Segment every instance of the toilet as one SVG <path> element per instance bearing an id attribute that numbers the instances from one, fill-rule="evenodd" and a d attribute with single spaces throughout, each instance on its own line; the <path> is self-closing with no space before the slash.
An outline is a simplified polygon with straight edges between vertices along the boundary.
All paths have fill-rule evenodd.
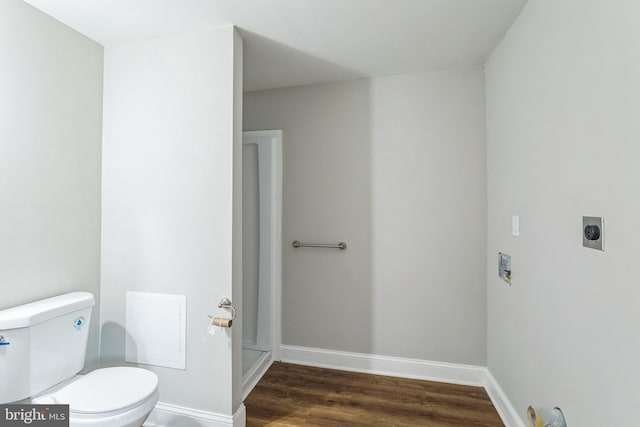
<path id="1" fill-rule="evenodd" d="M 97 369 L 84 375 L 77 375 L 84 367 L 88 334 L 92 309 L 95 302 L 93 295 L 87 292 L 73 292 L 0 311 L 0 379 L 0 404 L 17 403 L 48 404 L 69 404 L 69 427 L 140 427 L 144 422 L 158 401 L 158 377 L 152 372 L 138 367 L 113 367 Z"/>

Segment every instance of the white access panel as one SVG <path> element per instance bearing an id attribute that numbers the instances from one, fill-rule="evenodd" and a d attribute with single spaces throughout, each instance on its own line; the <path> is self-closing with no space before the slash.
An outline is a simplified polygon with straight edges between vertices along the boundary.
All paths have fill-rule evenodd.
<path id="1" fill-rule="evenodd" d="M 126 317 L 125 326 L 126 330 L 125 357 L 126 362 L 167 367 L 186 370 L 186 296 L 136 292 L 127 292 L 126 299 Z"/>

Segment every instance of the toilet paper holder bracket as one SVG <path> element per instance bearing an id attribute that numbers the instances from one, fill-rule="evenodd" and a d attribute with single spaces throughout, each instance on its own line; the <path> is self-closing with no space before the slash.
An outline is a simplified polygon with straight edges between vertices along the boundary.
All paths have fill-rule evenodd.
<path id="1" fill-rule="evenodd" d="M 232 303 L 230 299 L 226 297 L 223 297 L 218 304 L 218 308 L 224 308 L 230 310 L 232 315 L 230 320 L 235 320 L 236 316 L 236 310 Z M 209 315 L 208 316 L 209 318 L 213 318 L 215 316 Z"/>

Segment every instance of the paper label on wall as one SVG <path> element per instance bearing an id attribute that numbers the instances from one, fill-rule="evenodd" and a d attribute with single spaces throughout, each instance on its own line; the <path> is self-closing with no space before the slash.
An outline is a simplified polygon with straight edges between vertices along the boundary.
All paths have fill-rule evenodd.
<path id="1" fill-rule="evenodd" d="M 511 266 L 511 256 L 500 252 L 499 257 L 498 269 L 499 277 L 510 285 L 511 285 L 511 273 L 512 275 Z"/>

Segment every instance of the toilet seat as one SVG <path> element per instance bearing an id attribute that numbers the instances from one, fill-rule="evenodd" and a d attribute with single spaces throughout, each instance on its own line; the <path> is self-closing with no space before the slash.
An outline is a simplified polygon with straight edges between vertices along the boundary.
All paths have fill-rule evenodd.
<path id="1" fill-rule="evenodd" d="M 140 427 L 153 409 L 158 401 L 158 394 L 157 390 L 144 401 L 137 404 L 138 405 L 107 413 L 92 414 L 82 413 L 78 413 L 70 411 L 69 423 L 70 427 Z"/>
<path id="2" fill-rule="evenodd" d="M 95 370 L 83 376 L 79 376 L 59 387 L 55 387 L 51 392 L 33 399 L 32 403 L 41 404 L 54 403 L 69 404 L 70 426 L 112 427 L 116 425 L 121 426 L 139 426 L 151 411 L 157 402 L 159 397 L 157 389 L 158 381 L 156 374 L 144 369 L 131 367 L 114 367 Z"/>
<path id="3" fill-rule="evenodd" d="M 156 391 L 158 383 L 157 376 L 148 370 L 130 367 L 114 367 L 95 370 L 83 376 L 55 392 L 52 396 L 57 402 L 70 404 L 70 412 L 81 414 L 101 414 L 125 411 L 128 407 L 136 406 L 145 400 Z"/>

